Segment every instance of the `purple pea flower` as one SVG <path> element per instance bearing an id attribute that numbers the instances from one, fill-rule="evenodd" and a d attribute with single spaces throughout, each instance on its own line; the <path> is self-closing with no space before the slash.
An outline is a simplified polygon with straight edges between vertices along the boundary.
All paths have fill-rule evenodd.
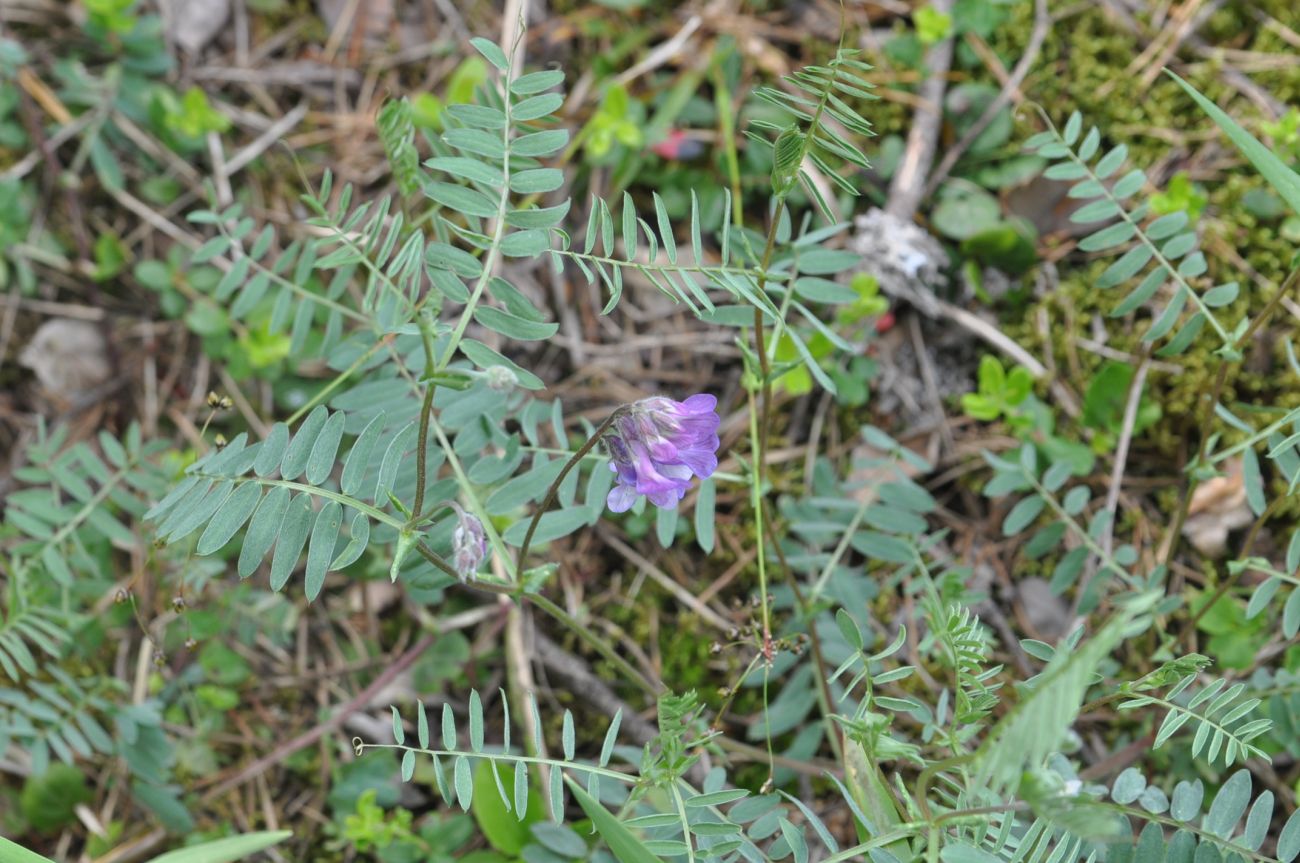
<path id="1" fill-rule="evenodd" d="M 451 501 L 451 506 L 456 512 L 458 521 L 452 536 L 453 567 L 462 581 L 470 581 L 474 579 L 487 554 L 487 543 L 485 531 L 482 524 L 478 518 L 462 509 L 457 503 Z"/>
<path id="2" fill-rule="evenodd" d="M 615 512 L 628 511 L 642 494 L 661 509 L 672 509 L 684 497 L 693 476 L 704 479 L 712 475 L 718 465 L 717 452 L 720 442 L 717 433 L 721 420 L 716 411 L 717 399 L 711 394 L 696 394 L 681 402 L 664 397 L 652 397 L 627 406 L 616 420 L 605 440 L 611 460 L 610 469 L 616 473 L 616 484 L 607 497 L 608 507 Z"/>

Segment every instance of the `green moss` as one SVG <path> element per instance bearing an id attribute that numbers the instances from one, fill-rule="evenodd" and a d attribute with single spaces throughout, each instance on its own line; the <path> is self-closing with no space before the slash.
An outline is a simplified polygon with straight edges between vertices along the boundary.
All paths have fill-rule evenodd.
<path id="1" fill-rule="evenodd" d="M 1131 165 L 1147 169 L 1197 145 L 1198 137 L 1214 128 L 1177 85 L 1161 75 L 1140 98 L 1134 98 L 1129 67 L 1145 45 L 1095 9 L 1086 9 L 1053 27 L 1026 88 L 1031 99 L 1046 107 L 1056 122 L 1076 108 L 1103 132 L 1104 146 L 1125 143 Z M 1076 346 L 1078 339 L 1090 337 L 1093 316 L 1104 316 L 1111 347 L 1137 356 L 1142 350 L 1141 336 L 1151 322 L 1144 311 L 1119 321 L 1107 315 L 1134 284 L 1104 292 L 1094 284 L 1109 260 L 1082 261 L 1072 257 L 1059 265 L 1059 287 L 1040 301 L 1013 312 L 1004 323 L 1008 334 L 1041 355 L 1050 353 L 1074 390 L 1081 392 L 1105 359 Z M 1227 327 L 1247 314 L 1258 314 L 1284 276 L 1293 248 L 1278 235 L 1276 220 L 1262 221 L 1245 209 L 1245 195 L 1266 185 L 1244 164 L 1208 178 L 1196 178 L 1205 185 L 1210 203 L 1199 224 L 1209 269 L 1199 288 L 1235 280 L 1242 285 L 1241 298 L 1218 314 Z M 1220 367 L 1215 336 L 1208 329 L 1177 362 L 1184 368 L 1180 376 L 1153 372 L 1147 381 L 1151 394 L 1164 408 L 1164 420 L 1147 434 L 1142 444 L 1172 459 L 1185 449 L 1186 427 L 1200 418 L 1199 398 L 1212 387 Z M 1283 340 L 1297 337 L 1295 320 L 1284 314 L 1273 318 L 1271 344 L 1251 346 L 1271 352 L 1271 371 L 1255 357 L 1229 371 L 1223 400 L 1290 406 L 1300 404 L 1300 386 L 1293 375 L 1277 372 L 1286 363 Z M 1277 35 L 1254 24 L 1250 11 L 1233 6 L 1217 11 L 1201 33 L 1212 44 L 1263 52 L 1290 52 Z M 1257 122 L 1259 112 L 1226 83 L 1217 64 L 1207 61 L 1187 68 L 1188 80 L 1211 99 L 1230 108 L 1249 128 Z M 1285 102 L 1300 94 L 1300 69 L 1289 67 L 1250 77 Z M 996 50 L 1008 52 L 1030 25 L 1031 4 L 1019 4 L 1015 25 L 1001 29 L 991 42 Z M 1296 16 L 1284 0 L 1269 0 L 1265 10 L 1285 20 Z M 1046 344 L 1036 323 L 1041 307 L 1051 323 L 1051 342 Z"/>

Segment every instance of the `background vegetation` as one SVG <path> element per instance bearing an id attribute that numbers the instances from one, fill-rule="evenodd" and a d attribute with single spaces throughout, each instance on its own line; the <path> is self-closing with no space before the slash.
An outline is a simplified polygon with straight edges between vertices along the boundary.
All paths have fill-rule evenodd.
<path id="1" fill-rule="evenodd" d="M 485 3 L 295 0 L 6 0 L 0 7 L 0 489 L 0 834 L 51 860 L 507 860 L 815 860 L 1285 860 L 1300 855 L 1300 589 L 1300 399 L 1294 247 L 1300 236 L 1300 15 L 1290 2 L 964 0 L 915 3 Z M 700 392 L 718 397 L 720 464 L 677 508 L 608 512 L 603 448 L 577 452 L 620 404 Z M 476 579 L 455 573 L 457 512 L 483 519 L 489 551 Z M 0 861 L 33 859 L 0 843 Z"/>

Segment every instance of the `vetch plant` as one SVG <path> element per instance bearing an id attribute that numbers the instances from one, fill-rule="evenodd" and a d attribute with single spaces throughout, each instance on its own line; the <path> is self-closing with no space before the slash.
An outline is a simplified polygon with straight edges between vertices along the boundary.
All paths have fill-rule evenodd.
<path id="1" fill-rule="evenodd" d="M 77 578 L 103 579 L 103 540 L 141 551 L 123 512 L 150 525 L 161 561 L 197 590 L 229 574 L 203 562 L 227 555 L 243 584 L 318 603 L 363 574 L 388 573 L 414 604 L 435 613 L 449 592 L 544 613 L 615 673 L 617 692 L 583 704 L 584 712 L 623 698 L 656 710 L 651 732 L 629 747 L 623 710 L 611 710 L 594 737 L 586 712 L 546 723 L 533 693 L 470 689 L 460 710 L 447 698 L 433 718 L 425 701 L 391 707 L 392 743 L 356 737 L 355 757 L 392 758 L 404 782 L 426 775 L 446 807 L 470 811 L 485 794 L 519 822 L 536 815 L 539 799 L 554 825 L 529 827 L 555 855 L 580 860 L 598 843 L 621 863 L 770 861 L 979 863 L 1093 860 L 1293 860 L 1300 855 L 1300 819 L 1276 789 L 1257 790 L 1251 771 L 1294 744 L 1296 683 L 1289 673 L 1230 680 L 1188 646 L 1199 612 L 1185 606 L 1176 551 L 1190 491 L 1239 456 L 1255 526 L 1213 590 L 1294 634 L 1300 625 L 1300 541 L 1292 537 L 1284 569 L 1253 550 L 1259 530 L 1282 509 L 1265 476 L 1300 485 L 1300 411 L 1239 411 L 1223 403 L 1226 375 L 1299 278 L 1294 273 L 1255 316 L 1230 317 L 1237 285 L 1204 286 L 1208 263 L 1182 210 L 1150 219 L 1148 203 L 1132 203 L 1146 178 L 1076 114 L 1028 142 L 1084 205 L 1071 218 L 1097 227 L 1079 247 L 1114 256 L 1098 287 L 1138 283 L 1112 313 L 1151 319 L 1142 340 L 1171 360 L 1208 338 L 1220 370 L 1204 403 L 1181 509 L 1162 548 L 1127 530 L 1072 453 L 1053 443 L 1051 407 L 1037 400 L 1029 374 L 986 357 L 965 408 L 975 419 L 1020 421 L 1026 440 L 1014 453 L 985 454 L 983 495 L 994 502 L 1010 559 L 1043 568 L 1050 589 L 1074 604 L 1057 642 L 1008 638 L 969 559 L 950 542 L 948 502 L 924 481 L 933 466 L 889 433 L 859 421 L 840 465 L 822 451 L 809 458 L 802 489 L 772 471 L 772 442 L 783 417 L 776 382 L 796 369 L 836 399 L 836 378 L 806 337 L 852 351 L 837 323 L 857 324 L 882 310 L 872 291 L 840 289 L 858 268 L 826 190 L 852 195 L 865 168 L 870 67 L 848 48 L 755 94 L 783 117 L 744 130 L 771 160 L 761 228 L 730 195 L 710 223 L 692 193 L 689 219 L 675 225 L 660 195 L 574 205 L 560 161 L 572 145 L 558 118 L 564 72 L 520 69 L 515 46 L 472 40 L 490 72 L 468 102 L 445 106 L 423 157 L 410 104 L 390 101 L 378 121 L 399 194 L 366 201 L 327 172 L 303 197 L 311 229 L 286 242 L 237 203 L 190 214 L 208 237 L 189 259 L 220 272 L 210 296 L 235 324 L 257 315 L 294 357 L 318 359 L 330 377 L 281 421 L 220 439 L 201 428 L 202 453 L 165 463 L 137 428 L 97 441 L 105 456 L 42 436 L 6 515 L 21 537 L 0 636 L 0 668 L 23 692 L 0 692 L 0 742 L 19 741 L 37 774 L 54 759 L 123 757 L 131 795 L 177 817 L 164 697 L 131 697 L 44 664 L 70 657 Z M 710 654 L 736 657 L 737 676 L 713 700 L 619 651 L 589 614 L 551 598 L 563 540 L 649 501 L 664 546 L 688 511 L 701 552 L 714 549 L 720 488 L 742 533 L 735 552 L 743 602 Z M 604 315 L 616 312 L 633 275 L 709 325 L 736 331 L 735 402 L 704 392 L 590 406 L 600 425 L 578 417 L 527 366 L 528 347 L 559 332 L 515 266 L 531 263 L 601 286 Z M 1300 212 L 1300 178 L 1198 93 L 1190 92 L 1288 204 Z M 1080 719 L 1107 726 L 1136 763 L 1121 768 L 1087 750 Z M 399 833 L 421 846 L 406 821 L 386 832 L 369 797 L 349 824 L 358 838 Z M 735 414 L 744 440 L 719 462 L 724 414 Z M 718 612 L 683 590 L 677 594 L 702 620 Z M 799 774 L 833 803 L 802 795 Z M 561 826 L 585 818 L 597 839 Z M 159 650 L 159 690 L 171 682 Z"/>

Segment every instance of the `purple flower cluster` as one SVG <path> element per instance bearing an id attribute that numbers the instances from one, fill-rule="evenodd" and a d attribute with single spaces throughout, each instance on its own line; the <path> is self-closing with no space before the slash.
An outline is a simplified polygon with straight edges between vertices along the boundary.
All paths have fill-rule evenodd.
<path id="1" fill-rule="evenodd" d="M 608 507 L 616 513 L 631 509 L 639 496 L 644 495 L 656 506 L 670 510 L 684 497 L 693 476 L 705 479 L 717 469 L 720 418 L 716 411 L 717 400 L 712 394 L 696 394 L 680 402 L 662 396 L 644 399 L 626 407 L 605 439 L 611 460 L 610 467 L 617 475 L 616 484 L 607 497 Z"/>
<path id="2" fill-rule="evenodd" d="M 479 519 L 452 502 L 451 506 L 456 512 L 458 520 L 452 537 L 453 566 L 462 581 L 473 580 L 487 555 L 487 543 L 485 531 Z"/>

